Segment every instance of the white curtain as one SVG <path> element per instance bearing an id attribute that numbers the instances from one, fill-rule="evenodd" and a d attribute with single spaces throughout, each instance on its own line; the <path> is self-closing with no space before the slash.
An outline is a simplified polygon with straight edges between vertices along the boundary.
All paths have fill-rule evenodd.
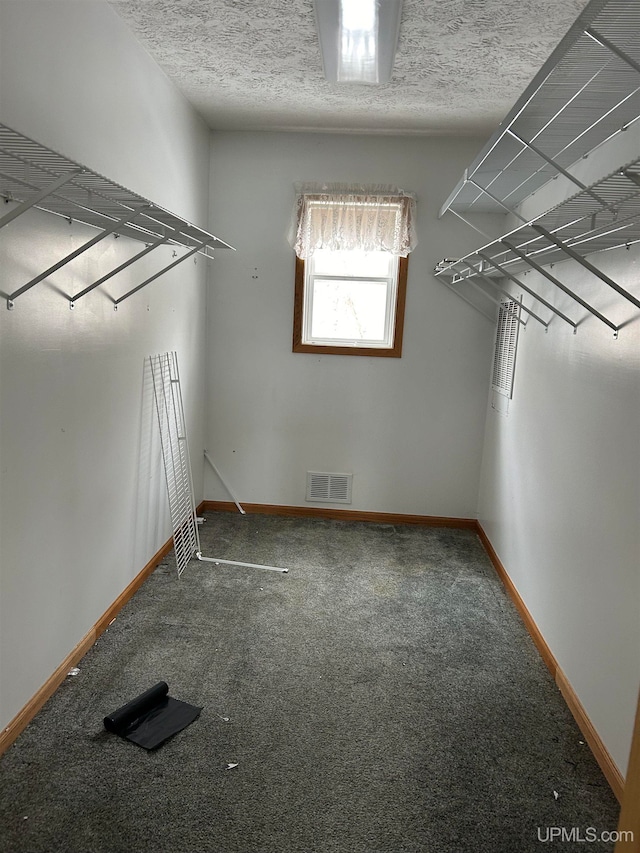
<path id="1" fill-rule="evenodd" d="M 411 252 L 417 243 L 415 210 L 416 200 L 415 196 L 395 187 L 385 186 L 359 186 L 336 184 L 296 184 L 296 200 L 289 241 L 297 256 L 306 260 L 318 249 L 340 250 L 385 251 L 405 257 Z"/>

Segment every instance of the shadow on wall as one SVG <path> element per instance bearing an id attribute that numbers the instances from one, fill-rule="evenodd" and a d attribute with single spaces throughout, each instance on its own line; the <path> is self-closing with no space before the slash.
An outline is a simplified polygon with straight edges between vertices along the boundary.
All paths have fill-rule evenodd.
<path id="1" fill-rule="evenodd" d="M 133 566 L 143 566 L 158 547 L 158 543 L 166 541 L 171 536 L 171 524 L 169 514 L 169 508 L 164 475 L 157 415 L 154 394 L 153 382 L 149 358 L 145 357 L 142 365 L 140 395 L 140 426 L 137 457 L 138 465 L 136 474 L 133 561 Z"/>

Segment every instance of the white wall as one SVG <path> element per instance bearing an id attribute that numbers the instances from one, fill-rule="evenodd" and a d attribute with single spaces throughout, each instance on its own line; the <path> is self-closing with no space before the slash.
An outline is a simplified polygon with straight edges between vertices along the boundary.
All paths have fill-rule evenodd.
<path id="1" fill-rule="evenodd" d="M 456 223 L 439 221 L 436 212 L 456 178 L 480 146 L 480 140 L 370 138 L 357 136 L 239 133 L 213 134 L 211 191 L 212 228 L 223 233 L 239 252 L 217 259 L 208 320 L 208 413 L 206 443 L 221 471 L 242 501 L 304 506 L 306 470 L 354 472 L 352 509 L 465 517 L 475 516 L 492 325 L 433 278 L 433 266 L 443 257 L 472 242 Z M 419 247 L 410 255 L 403 355 L 401 359 L 299 354 L 292 353 L 294 253 L 285 240 L 294 202 L 293 182 L 301 180 L 394 183 L 418 194 Z M 230 499 L 210 470 L 204 484 L 207 499 Z"/>
<path id="2" fill-rule="evenodd" d="M 167 246 L 79 301 L 73 312 L 64 294 L 73 294 L 141 248 L 110 237 L 73 263 L 17 299 L 13 312 L 0 305 L 0 725 L 7 725 L 169 536 L 170 532 L 148 372 L 144 370 L 145 355 L 175 349 L 179 352 L 193 455 L 200 458 L 202 451 L 206 263 L 188 261 L 123 303 L 116 313 L 108 296 L 120 295 L 172 259 Z M 1 1 L 0 6 L 0 121 L 206 228 L 208 209 L 209 131 L 143 50 L 106 3 Z M 10 293 L 96 232 L 34 210 L 0 231 L 0 291 Z M 202 470 L 195 464 L 197 492 L 202 490 Z"/>
<path id="3" fill-rule="evenodd" d="M 514 393 L 507 417 L 488 407 L 479 507 L 479 519 L 543 635 L 620 770 L 626 769 L 640 676 L 640 321 L 638 311 L 570 260 L 554 266 L 554 274 L 616 323 L 631 319 L 616 341 L 609 329 L 534 273 L 525 280 L 576 321 L 584 317 L 575 336 L 568 325 L 554 318 L 547 333 L 533 321 L 519 338 Z M 640 250 L 635 248 L 592 256 L 593 261 L 628 290 L 640 297 Z"/>

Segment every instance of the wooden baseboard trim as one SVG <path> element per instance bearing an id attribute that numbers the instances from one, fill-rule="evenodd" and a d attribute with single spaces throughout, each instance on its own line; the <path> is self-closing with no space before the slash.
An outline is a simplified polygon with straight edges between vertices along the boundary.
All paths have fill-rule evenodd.
<path id="1" fill-rule="evenodd" d="M 0 756 L 8 749 L 55 691 L 64 680 L 71 668 L 84 656 L 96 640 L 95 629 L 92 628 L 67 656 L 35 694 L 0 734 Z"/>
<path id="2" fill-rule="evenodd" d="M 622 802 L 625 780 L 613 760 L 595 729 L 583 706 L 563 671 L 558 667 L 555 678 L 557 685 L 593 754 L 604 774 L 618 801 Z"/>
<path id="3" fill-rule="evenodd" d="M 32 698 L 0 734 L 0 756 L 7 750 L 65 679 L 70 669 L 80 661 L 104 631 L 113 621 L 119 612 L 173 547 L 173 540 L 171 539 L 165 543 L 132 581 L 128 585 L 90 630 L 66 657 Z"/>
<path id="4" fill-rule="evenodd" d="M 426 526 L 447 527 L 476 530 L 478 525 L 475 519 L 469 518 L 442 517 L 395 513 L 388 513 L 315 507 L 242 503 L 247 514 L 264 514 L 294 517 L 304 517 L 346 521 L 361 521 L 385 524 L 410 524 Z M 236 505 L 232 502 L 226 501 L 213 501 L 207 500 L 202 503 L 202 511 L 238 512 Z"/>
<path id="5" fill-rule="evenodd" d="M 496 571 L 520 615 L 540 655 L 555 679 L 559 667 L 556 660 L 534 620 L 498 556 L 480 523 L 478 521 L 477 528 L 479 537 Z"/>
<path id="6" fill-rule="evenodd" d="M 128 585 L 98 621 L 94 626 L 95 638 L 98 638 L 114 620 L 121 609 L 133 596 L 155 569 L 160 562 L 170 553 L 173 548 L 173 539 L 169 539 L 146 565 L 141 571 Z"/>
<path id="7" fill-rule="evenodd" d="M 553 677 L 566 703 L 618 801 L 621 803 L 624 789 L 624 779 L 613 759 L 598 734 L 573 688 L 562 670 L 496 552 L 481 524 L 477 521 L 476 526 L 479 537 L 495 569 L 520 615 L 535 645 Z"/>
<path id="8" fill-rule="evenodd" d="M 628 766 L 626 777 L 624 795 L 619 820 L 618 829 L 622 834 L 615 848 L 615 853 L 640 853 L 640 809 L 638 805 L 640 801 L 640 694 L 639 694 Z"/>

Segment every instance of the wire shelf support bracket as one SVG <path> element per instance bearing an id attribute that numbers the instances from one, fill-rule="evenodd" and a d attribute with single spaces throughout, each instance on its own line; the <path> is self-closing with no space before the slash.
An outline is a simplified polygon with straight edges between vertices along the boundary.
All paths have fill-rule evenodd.
<path id="1" fill-rule="evenodd" d="M 501 275 L 510 280 L 519 287 L 529 293 L 532 297 L 538 301 L 573 328 L 573 334 L 577 332 L 578 323 L 573 321 L 566 315 L 521 280 L 492 259 L 482 253 L 478 253 L 481 258 L 491 267 L 495 268 Z"/>
<path id="2" fill-rule="evenodd" d="M 208 245 L 209 241 L 206 241 L 196 246 L 158 272 L 148 278 L 118 298 L 114 300 L 114 310 L 117 310 L 119 305 L 125 300 L 142 289 L 165 273 L 172 269 L 194 255 L 199 252 Z"/>
<path id="3" fill-rule="evenodd" d="M 111 225 L 70 253 L 53 265 L 32 279 L 9 296 L 9 301 L 13 302 L 16 298 L 53 274 L 70 262 L 75 259 L 111 234 L 117 232 L 123 225 L 132 221 L 142 211 L 135 211 L 122 216 Z"/>
<path id="4" fill-rule="evenodd" d="M 503 288 L 494 280 L 485 275 L 481 272 L 478 273 L 479 278 L 492 287 L 508 299 L 513 299 L 513 295 Z M 520 304 L 520 309 L 525 311 L 528 315 L 532 317 L 543 326 L 546 332 L 548 331 L 549 321 L 544 320 L 532 310 L 525 305 L 521 299 Z M 496 304 L 503 304 L 501 300 L 496 300 Z M 519 316 L 518 318 L 522 324 L 526 326 Z"/>
<path id="5" fill-rule="evenodd" d="M 487 313 L 480 307 L 463 293 L 455 288 L 455 282 L 453 282 L 442 278 L 441 280 L 447 287 L 453 293 L 459 298 L 470 306 L 478 313 L 487 319 L 491 324 L 495 323 L 496 318 Z"/>
<path id="6" fill-rule="evenodd" d="M 169 240 L 171 235 L 167 233 L 164 237 L 160 237 L 134 256 L 107 273 L 91 284 L 70 298 L 70 308 L 73 309 L 78 300 L 99 286 L 131 265 L 136 261 L 153 251 L 156 247 L 166 244 Z"/>

